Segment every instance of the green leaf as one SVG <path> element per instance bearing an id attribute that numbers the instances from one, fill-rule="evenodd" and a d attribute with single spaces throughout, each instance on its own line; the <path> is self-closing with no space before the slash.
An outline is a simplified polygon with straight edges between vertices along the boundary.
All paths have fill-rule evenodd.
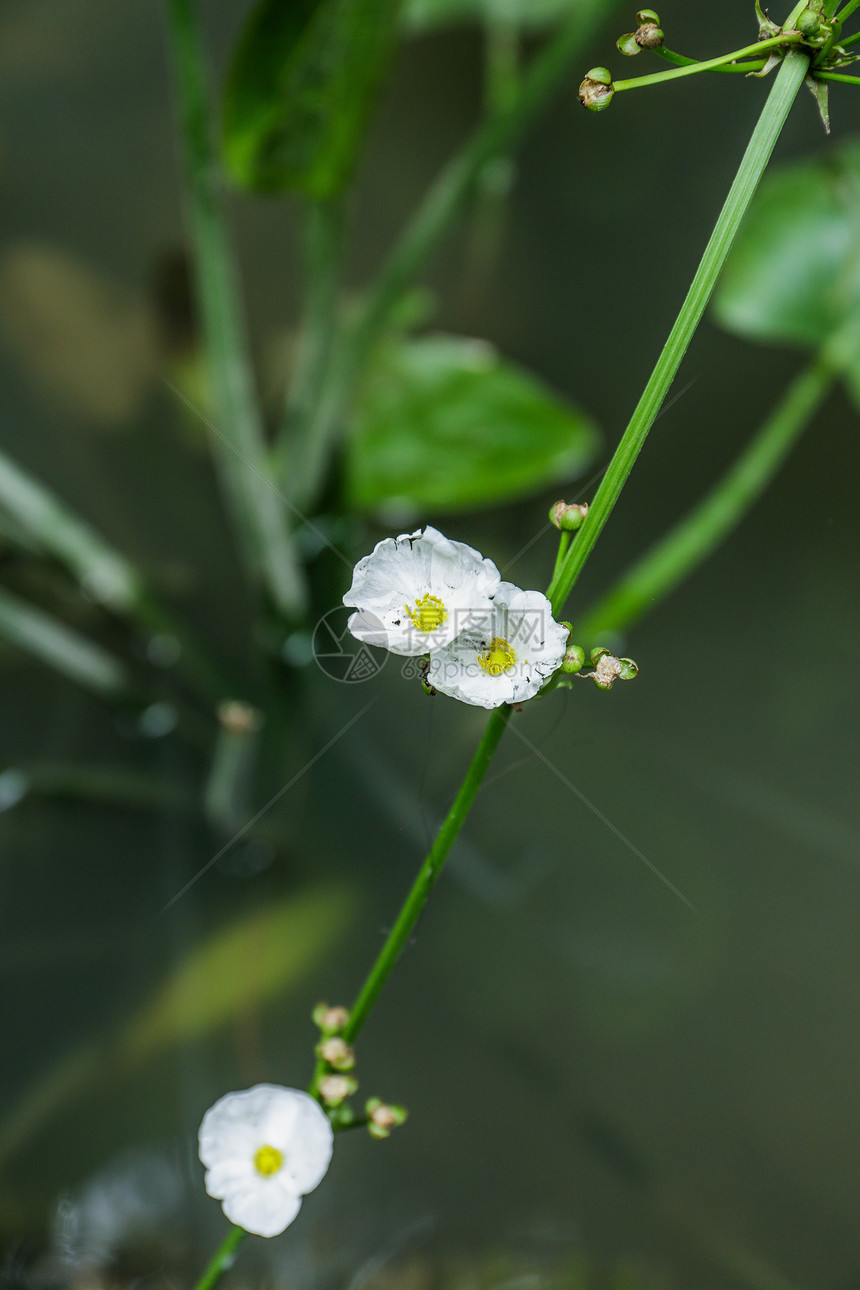
<path id="1" fill-rule="evenodd" d="M 46 665 L 102 698 L 117 699 L 129 692 L 130 679 L 123 664 L 99 644 L 90 640 L 48 613 L 3 589 L 0 593 L 0 636 Z"/>
<path id="2" fill-rule="evenodd" d="M 404 12 L 404 24 L 409 31 L 416 32 L 455 24 L 491 22 L 495 19 L 527 28 L 535 29 L 560 22 L 577 8 L 577 0 L 407 0 Z M 611 7 L 612 0 L 607 0 L 607 10 Z"/>
<path id="3" fill-rule="evenodd" d="M 260 1008 L 299 982 L 338 938 L 353 910 L 353 897 L 345 888 L 327 887 L 314 889 L 253 911 L 214 933 L 182 960 L 149 1004 L 133 1019 L 119 1045 L 126 1061 L 137 1062 L 175 1045 L 184 1044 L 211 1032 L 250 1008 Z"/>
<path id="4" fill-rule="evenodd" d="M 377 93 L 393 52 L 402 0 L 258 0 L 239 39 L 226 90 L 224 108 L 224 144 L 229 171 L 241 186 L 268 192 L 294 188 L 319 201 L 333 198 L 348 182 Z"/>
<path id="5" fill-rule="evenodd" d="M 346 485 L 350 505 L 371 512 L 381 507 L 462 509 L 511 499 L 577 476 L 593 458 L 598 440 L 595 424 L 585 413 L 558 397 L 533 376 L 500 358 L 488 343 L 454 336 L 439 335 L 391 343 L 383 350 L 362 391 L 353 436 L 347 448 Z"/>
<path id="6" fill-rule="evenodd" d="M 714 299 L 717 320 L 727 329 L 754 340 L 816 348 L 832 335 L 860 305 L 860 145 L 853 141 L 823 157 L 787 166 L 765 179 L 738 237 Z"/>

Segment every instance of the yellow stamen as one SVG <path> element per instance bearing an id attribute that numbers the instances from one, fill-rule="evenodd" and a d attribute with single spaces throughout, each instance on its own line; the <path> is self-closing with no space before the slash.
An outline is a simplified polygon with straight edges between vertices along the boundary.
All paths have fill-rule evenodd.
<path id="1" fill-rule="evenodd" d="M 478 662 L 483 670 L 492 676 L 499 676 L 516 663 L 517 659 L 515 652 L 508 642 L 502 638 L 494 638 L 485 652 L 478 655 Z"/>
<path id="2" fill-rule="evenodd" d="M 405 611 L 417 630 L 422 633 L 432 633 L 447 619 L 448 615 L 444 603 L 436 597 L 428 593 L 416 600 L 414 609 L 410 608 L 408 604 L 404 606 Z"/>
<path id="3" fill-rule="evenodd" d="M 283 1163 L 283 1156 L 280 1150 L 267 1144 L 263 1144 L 254 1155 L 254 1165 L 258 1173 L 266 1177 L 273 1175 L 279 1171 Z"/>

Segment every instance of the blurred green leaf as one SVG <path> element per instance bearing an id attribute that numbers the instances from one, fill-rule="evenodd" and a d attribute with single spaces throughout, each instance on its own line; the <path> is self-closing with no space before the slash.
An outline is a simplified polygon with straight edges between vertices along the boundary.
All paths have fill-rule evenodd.
<path id="1" fill-rule="evenodd" d="M 578 0 L 405 0 L 404 23 L 407 29 L 416 32 L 454 24 L 491 22 L 495 20 L 513 22 L 525 28 L 539 28 L 561 21 L 575 10 Z M 611 8 L 612 0 L 607 0 L 607 9 Z"/>
<path id="2" fill-rule="evenodd" d="M 764 181 L 736 242 L 716 294 L 714 308 L 718 321 L 729 330 L 754 340 L 818 348 L 860 305 L 860 145 L 852 141 L 827 156 L 781 168 Z"/>
<path id="3" fill-rule="evenodd" d="M 339 937 L 354 908 L 354 896 L 347 888 L 317 887 L 244 915 L 216 932 L 179 962 L 152 998 L 119 1034 L 110 1034 L 70 1050 L 44 1076 L 29 1083 L 18 1102 L 11 1107 L 0 1122 L 0 1166 L 52 1116 L 94 1088 L 101 1091 L 120 1074 L 172 1047 L 196 1040 L 235 1019 L 245 1008 L 263 1005 L 297 986 Z M 309 1021 L 308 1032 L 309 1055 L 313 1037 Z"/>
<path id="4" fill-rule="evenodd" d="M 402 0 L 258 0 L 239 39 L 226 89 L 224 108 L 225 153 L 231 174 L 244 187 L 269 192 L 292 188 L 320 201 L 333 197 L 347 184 L 396 39 Z"/>
<path id="5" fill-rule="evenodd" d="M 0 635 L 41 662 L 101 697 L 118 698 L 128 691 L 130 681 L 124 665 L 106 650 L 43 610 L 5 590 L 0 592 Z"/>
<path id="6" fill-rule="evenodd" d="M 260 1007 L 297 982 L 338 938 L 353 908 L 353 896 L 344 888 L 321 887 L 254 911 L 217 931 L 182 960 L 152 1000 L 131 1023 L 120 1043 L 128 1060 L 142 1060 L 164 1048 L 193 1040 L 218 1028 L 250 1006 Z"/>
<path id="7" fill-rule="evenodd" d="M 370 511 L 388 505 L 458 509 L 508 500 L 575 477 L 592 459 L 599 439 L 594 422 L 582 411 L 558 397 L 528 372 L 501 359 L 488 343 L 454 336 L 439 335 L 391 343 L 383 350 L 362 391 L 353 438 L 348 445 L 346 484 L 350 506 Z"/>

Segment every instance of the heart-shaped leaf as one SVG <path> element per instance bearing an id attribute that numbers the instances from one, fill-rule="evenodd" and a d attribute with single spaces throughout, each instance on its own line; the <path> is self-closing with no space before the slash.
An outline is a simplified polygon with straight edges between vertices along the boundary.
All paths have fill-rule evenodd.
<path id="1" fill-rule="evenodd" d="M 333 197 L 347 184 L 395 44 L 402 0 L 259 0 L 248 20 L 238 42 L 226 89 L 224 107 L 224 146 L 229 171 L 240 185 L 259 191 L 298 190 L 319 201 Z"/>
<path id="2" fill-rule="evenodd" d="M 535 377 L 503 359 L 485 342 L 445 334 L 390 342 L 381 353 L 364 386 L 347 454 L 346 483 L 350 505 L 366 511 L 395 507 L 406 512 L 435 508 L 455 510 L 508 500 L 575 477 L 592 461 L 598 440 L 595 424 L 585 413 L 553 393 Z"/>

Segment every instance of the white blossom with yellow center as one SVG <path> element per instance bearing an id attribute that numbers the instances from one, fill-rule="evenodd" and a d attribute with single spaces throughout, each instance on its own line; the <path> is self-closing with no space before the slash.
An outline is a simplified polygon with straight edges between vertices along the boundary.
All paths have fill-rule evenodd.
<path id="1" fill-rule="evenodd" d="M 300 1209 L 302 1196 L 316 1187 L 325 1175 L 332 1155 L 333 1133 L 329 1119 L 315 1100 L 303 1091 L 262 1083 L 250 1089 L 225 1095 L 206 1112 L 199 1130 L 199 1157 L 206 1168 L 205 1185 L 208 1193 L 220 1201 L 227 1219 L 250 1232 L 267 1237 L 279 1234 L 294 1220 Z"/>
<path id="2" fill-rule="evenodd" d="M 381 646 L 398 655 L 417 656 L 442 647 L 484 618 L 501 577 L 494 563 L 464 543 L 449 540 L 432 527 L 383 541 L 356 565 L 352 585 L 343 602 L 358 611 L 349 618 L 349 632 L 366 643 Z"/>
<path id="3" fill-rule="evenodd" d="M 506 703 L 519 703 L 534 696 L 560 665 L 567 646 L 568 629 L 554 621 L 550 601 L 539 591 L 524 591 L 509 583 L 501 582 L 495 592 L 492 606 L 479 624 L 465 631 L 449 644 L 431 654 L 427 681 L 436 690 L 467 703 L 491 709 Z"/>

